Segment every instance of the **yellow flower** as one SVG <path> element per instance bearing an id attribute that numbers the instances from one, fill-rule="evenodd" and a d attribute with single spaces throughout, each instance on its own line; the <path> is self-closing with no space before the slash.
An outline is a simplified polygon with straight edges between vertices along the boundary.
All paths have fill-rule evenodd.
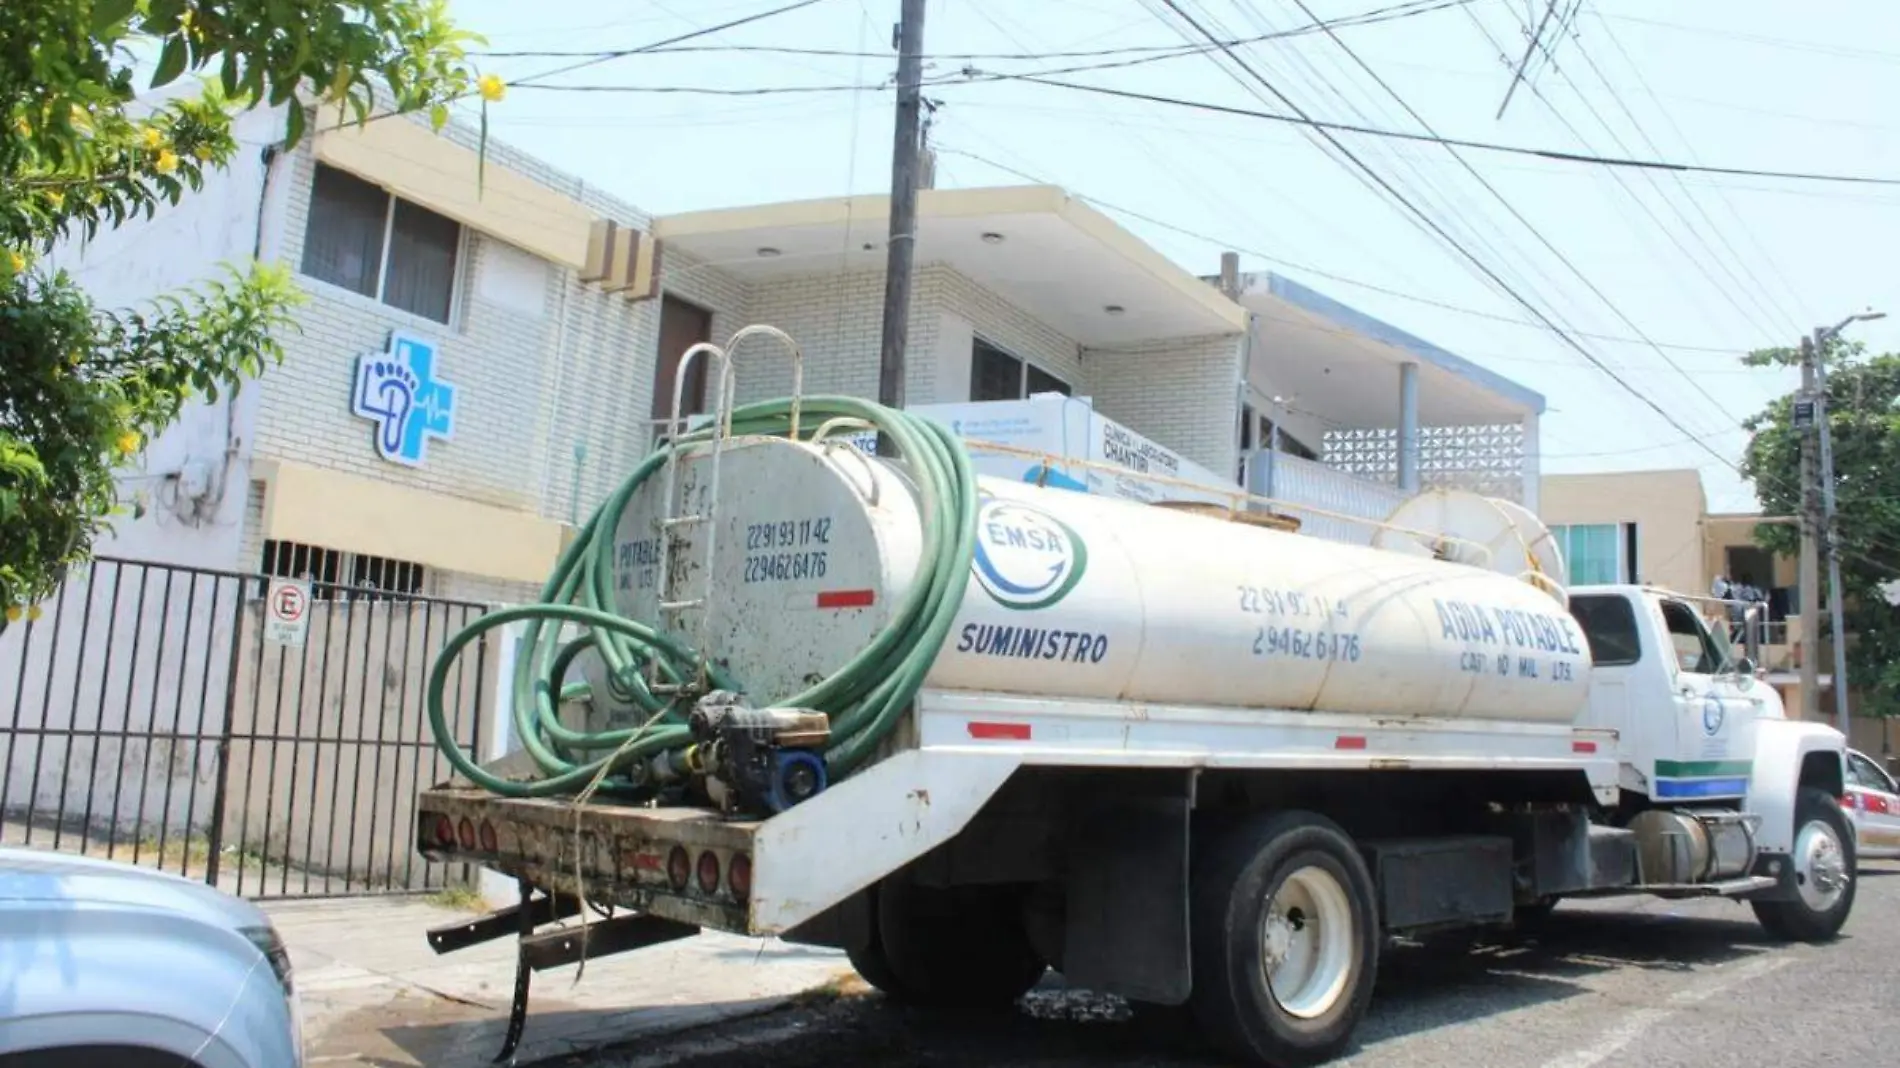
<path id="1" fill-rule="evenodd" d="M 20 136 L 27 136 L 31 134 L 32 130 L 31 125 L 26 116 L 22 115 L 15 118 L 14 128 Z"/>
<path id="2" fill-rule="evenodd" d="M 479 93 L 484 100 L 490 102 L 500 102 L 506 94 L 506 84 L 500 76 L 493 74 L 486 74 L 481 77 L 478 82 Z"/>
<path id="3" fill-rule="evenodd" d="M 195 146 L 191 151 L 194 157 L 203 162 L 208 162 L 212 160 L 213 156 L 213 152 L 210 146 L 203 144 Z"/>
<path id="4" fill-rule="evenodd" d="M 154 164 L 154 169 L 158 174 L 167 175 L 173 173 L 179 165 L 179 159 L 175 152 L 167 148 L 160 151 Z"/>
<path id="5" fill-rule="evenodd" d="M 128 456 L 138 451 L 142 444 L 142 437 L 135 431 L 128 430 L 121 433 L 117 440 L 117 446 L 120 453 Z"/>
<path id="6" fill-rule="evenodd" d="M 57 190 L 48 190 L 47 197 L 52 207 L 57 209 L 63 206 L 63 194 Z"/>
<path id="7" fill-rule="evenodd" d="M 28 609 L 26 615 L 29 621 L 37 621 L 43 617 L 43 609 L 38 605 L 34 605 Z"/>
<path id="8" fill-rule="evenodd" d="M 146 127 L 142 134 L 145 147 L 151 150 L 158 150 L 163 145 L 163 136 L 156 127 Z"/>
<path id="9" fill-rule="evenodd" d="M 12 273 L 16 274 L 25 270 L 27 264 L 25 258 L 19 252 L 10 250 L 8 252 L 9 262 Z"/>
<path id="10" fill-rule="evenodd" d="M 9 623 L 18 622 L 22 617 L 23 611 L 20 605 L 8 605 L 5 611 L 5 617 Z"/>

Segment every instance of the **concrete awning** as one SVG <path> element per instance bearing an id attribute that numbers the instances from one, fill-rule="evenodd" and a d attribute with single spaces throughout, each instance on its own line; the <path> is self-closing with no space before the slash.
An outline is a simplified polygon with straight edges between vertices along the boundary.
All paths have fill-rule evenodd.
<path id="1" fill-rule="evenodd" d="M 1243 333 L 1246 313 L 1212 286 L 1183 269 L 1094 208 L 1055 186 L 923 190 L 919 196 L 915 265 L 947 264 L 1085 347 L 1129 344 L 1170 338 Z M 666 249 L 678 250 L 749 283 L 806 275 L 883 269 L 887 257 L 889 196 L 875 195 L 773 204 L 677 214 L 656 219 L 652 231 Z"/>
<path id="2" fill-rule="evenodd" d="M 1418 363 L 1418 416 L 1420 425 L 1475 425 L 1516 423 L 1545 411 L 1545 398 L 1539 393 L 1286 278 L 1266 272 L 1242 274 L 1240 303 L 1256 316 L 1252 364 L 1257 385 L 1270 380 L 1273 391 L 1296 399 L 1300 406 L 1346 426 L 1370 428 L 1396 426 L 1398 418 L 1400 365 Z"/>

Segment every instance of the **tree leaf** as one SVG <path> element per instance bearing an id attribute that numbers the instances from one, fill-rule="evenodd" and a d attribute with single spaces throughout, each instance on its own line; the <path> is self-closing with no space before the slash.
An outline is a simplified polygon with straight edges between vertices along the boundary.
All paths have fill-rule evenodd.
<path id="1" fill-rule="evenodd" d="M 188 56 L 186 40 L 181 36 L 173 36 L 167 40 L 161 52 L 150 86 L 156 88 L 166 85 L 175 80 L 184 71 Z"/>
<path id="2" fill-rule="evenodd" d="M 136 8 L 136 0 L 94 0 L 92 12 L 92 30 L 95 35 L 100 35 L 112 29 L 129 18 Z"/>

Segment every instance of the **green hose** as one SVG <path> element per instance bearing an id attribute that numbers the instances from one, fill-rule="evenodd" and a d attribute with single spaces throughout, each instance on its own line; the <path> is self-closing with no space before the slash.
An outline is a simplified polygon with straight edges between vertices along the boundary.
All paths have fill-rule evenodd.
<path id="1" fill-rule="evenodd" d="M 685 717 L 691 697 L 655 695 L 646 685 L 644 669 L 653 668 L 670 683 L 696 683 L 704 673 L 709 688 L 745 693 L 743 682 L 651 624 L 623 617 L 613 610 L 614 534 L 628 501 L 677 452 L 704 452 L 714 439 L 711 426 L 683 434 L 646 457 L 595 512 L 560 558 L 539 602 L 490 612 L 450 637 L 438 655 L 425 690 L 429 721 L 437 745 L 458 772 L 487 791 L 510 797 L 546 797 L 577 793 L 601 779 L 601 788 L 622 796 L 639 797 L 644 791 L 624 778 L 624 768 L 691 744 Z M 798 406 L 800 428 L 817 427 L 832 419 L 862 420 L 890 438 L 921 492 L 923 539 L 918 575 L 887 625 L 869 644 L 836 672 L 797 695 L 747 695 L 756 706 L 826 712 L 832 728 L 825 761 L 832 782 L 860 766 L 899 721 L 930 670 L 960 607 L 970 572 L 976 528 L 976 482 L 970 459 L 960 441 L 938 423 L 853 397 L 805 397 Z M 463 649 L 491 629 L 525 620 L 523 653 L 515 662 L 512 681 L 515 734 L 541 774 L 525 781 L 503 778 L 479 767 L 461 748 L 450 731 L 444 705 L 447 676 Z M 629 700 L 651 718 L 639 727 L 591 732 L 574 730 L 558 721 L 560 703 L 589 696 L 587 682 L 563 682 L 573 659 L 590 650 L 599 652 L 621 700 Z M 788 399 L 739 406 L 732 413 L 732 435 L 791 437 L 793 406 Z M 584 627 L 581 637 L 562 642 L 561 623 Z"/>

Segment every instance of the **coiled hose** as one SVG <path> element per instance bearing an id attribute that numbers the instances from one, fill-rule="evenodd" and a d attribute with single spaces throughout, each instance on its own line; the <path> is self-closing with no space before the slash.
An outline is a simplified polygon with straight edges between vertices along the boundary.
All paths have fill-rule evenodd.
<path id="1" fill-rule="evenodd" d="M 645 458 L 593 514 L 558 562 L 538 602 L 488 613 L 447 639 L 430 674 L 425 697 L 433 739 L 458 773 L 490 792 L 509 797 L 551 797 L 599 788 L 634 798 L 647 791 L 625 778 L 623 768 L 692 743 L 685 720 L 690 697 L 654 695 L 644 679 L 648 667 L 672 684 L 694 683 L 704 674 L 711 688 L 744 693 L 744 683 L 653 625 L 614 612 L 614 536 L 622 513 L 636 492 L 678 451 L 704 451 L 713 443 L 714 425 L 683 433 Z M 805 397 L 796 405 L 800 427 L 821 427 L 841 419 L 866 424 L 891 438 L 921 494 L 923 539 L 919 573 L 883 631 L 838 671 L 797 695 L 747 695 L 753 705 L 827 712 L 832 728 L 826 758 L 828 777 L 835 782 L 857 768 L 895 726 L 922 684 L 955 620 L 969 577 L 976 527 L 976 480 L 963 443 L 939 424 L 855 397 Z M 490 629 L 525 620 L 523 653 L 515 662 L 511 687 L 515 734 L 541 774 L 521 781 L 485 772 L 461 748 L 450 730 L 443 700 L 450 671 L 463 650 Z M 592 732 L 574 730 L 559 721 L 560 703 L 588 696 L 588 683 L 562 681 L 576 656 L 598 650 L 610 676 L 650 718 L 638 727 Z M 794 403 L 781 399 L 736 407 L 731 414 L 732 435 L 792 436 Z M 584 627 L 581 636 L 562 642 L 562 624 Z"/>

